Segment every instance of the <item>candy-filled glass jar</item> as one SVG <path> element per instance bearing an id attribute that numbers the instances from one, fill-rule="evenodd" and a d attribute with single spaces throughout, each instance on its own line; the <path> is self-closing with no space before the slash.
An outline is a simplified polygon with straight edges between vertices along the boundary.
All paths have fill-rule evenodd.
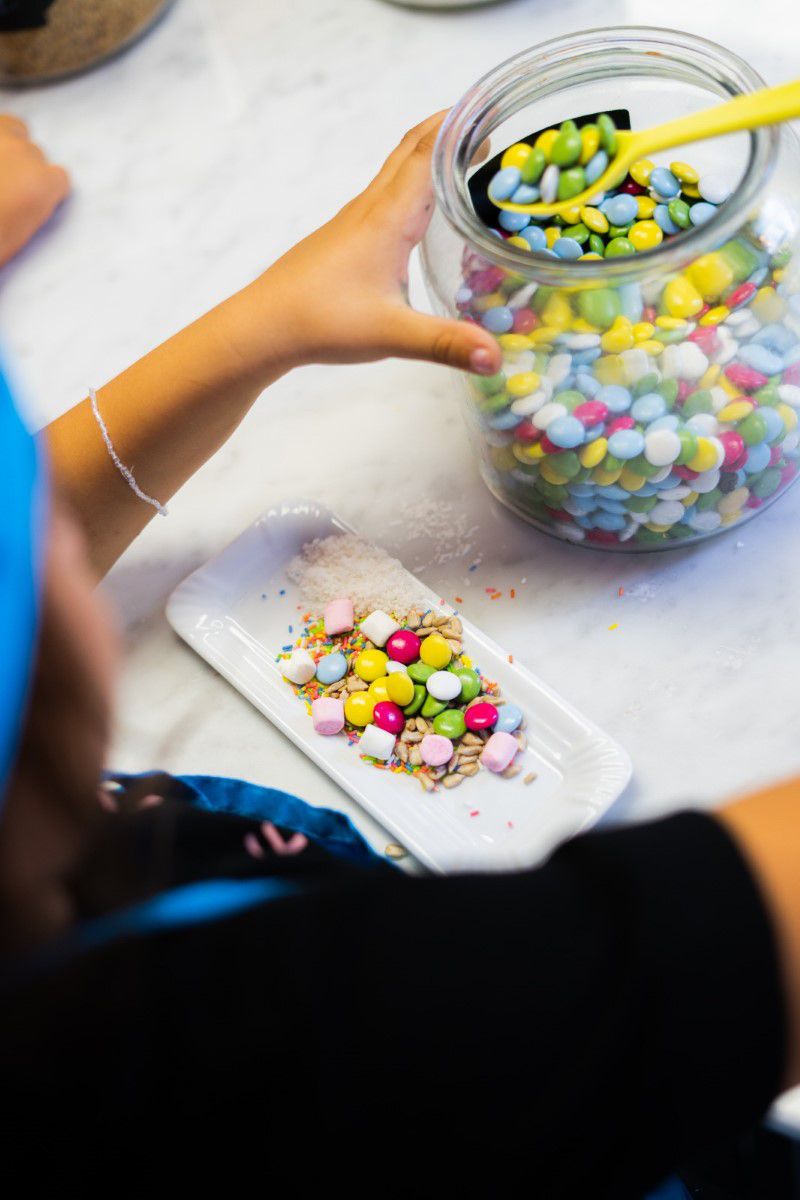
<path id="1" fill-rule="evenodd" d="M 499 339 L 503 369 L 493 377 L 465 376 L 468 421 L 484 479 L 496 497 L 539 529 L 579 544 L 627 551 L 667 548 L 706 538 L 749 519 L 779 496 L 797 477 L 800 439 L 800 278 L 794 253 L 800 232 L 800 146 L 790 127 L 766 128 L 667 151 L 654 157 L 657 166 L 690 163 L 701 179 L 729 179 L 730 195 L 717 207 L 705 203 L 694 184 L 685 187 L 705 207 L 704 218 L 653 248 L 614 257 L 568 260 L 532 251 L 491 231 L 477 213 L 470 184 L 485 158 L 512 146 L 534 145 L 537 132 L 560 126 L 563 120 L 614 111 L 629 116 L 631 129 L 642 129 L 764 85 L 747 63 L 710 42 L 670 30 L 616 28 L 553 40 L 507 61 L 475 85 L 452 110 L 441 132 L 433 158 L 437 208 L 422 249 L 426 280 L 438 311 L 481 323 Z M 648 196 L 648 188 L 628 179 L 630 194 Z"/>

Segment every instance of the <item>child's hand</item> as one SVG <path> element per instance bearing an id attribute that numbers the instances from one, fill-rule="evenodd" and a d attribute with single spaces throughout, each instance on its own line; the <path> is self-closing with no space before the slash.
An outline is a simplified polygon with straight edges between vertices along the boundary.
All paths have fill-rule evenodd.
<path id="1" fill-rule="evenodd" d="M 0 114 L 0 265 L 4 264 L 18 252 L 48 220 L 69 191 L 69 177 L 62 167 L 49 164 L 40 148 L 30 140 L 26 125 L 19 119 L 9 114 Z"/>
<path id="2" fill-rule="evenodd" d="M 495 338 L 475 324 L 419 314 L 408 306 L 406 295 L 409 255 L 425 233 L 433 211 L 434 199 L 430 166 L 433 147 L 444 114 L 437 114 L 408 133 L 366 190 L 343 208 L 331 221 L 287 253 L 251 287 L 272 312 L 276 304 L 292 318 L 296 362 L 358 362 L 396 356 L 429 360 L 490 375 L 500 369 L 501 355 Z M 260 341 L 269 340 L 269 330 L 261 324 Z"/>

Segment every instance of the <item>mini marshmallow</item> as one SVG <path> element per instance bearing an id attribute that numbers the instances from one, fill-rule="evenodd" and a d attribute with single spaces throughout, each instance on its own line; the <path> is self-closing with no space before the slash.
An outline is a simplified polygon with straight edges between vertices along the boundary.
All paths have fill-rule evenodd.
<path id="1" fill-rule="evenodd" d="M 505 770 L 513 760 L 520 747 L 516 740 L 510 733 L 499 731 L 492 734 L 486 743 L 480 757 L 481 764 L 492 772 L 499 773 Z"/>
<path id="2" fill-rule="evenodd" d="M 408 669 L 406 665 L 394 660 L 388 660 L 386 667 L 386 671 L 387 675 L 394 673 L 408 673 Z"/>
<path id="3" fill-rule="evenodd" d="M 449 738 L 436 734 L 428 734 L 423 737 L 419 747 L 422 759 L 428 766 L 437 767 L 446 764 L 453 755 L 453 743 Z"/>
<path id="4" fill-rule="evenodd" d="M 332 736 L 338 734 L 344 728 L 344 706 L 342 700 L 331 697 L 320 697 L 313 701 L 311 708 L 311 714 L 314 728 L 317 733 L 324 736 Z"/>
<path id="5" fill-rule="evenodd" d="M 380 610 L 375 610 L 360 622 L 360 630 L 375 646 L 383 647 L 390 636 L 401 627 L 387 614 Z"/>
<path id="6" fill-rule="evenodd" d="M 316 670 L 315 662 L 306 649 L 298 649 L 293 651 L 289 658 L 279 663 L 280 669 L 285 678 L 295 685 L 301 686 L 307 683 L 314 677 Z"/>
<path id="7" fill-rule="evenodd" d="M 394 734 L 371 723 L 364 730 L 358 744 L 360 754 L 387 761 L 392 755 L 396 739 Z"/>
<path id="8" fill-rule="evenodd" d="M 352 600 L 346 597 L 340 597 L 329 602 L 324 609 L 324 627 L 327 635 L 331 636 L 350 631 L 354 628 L 354 608 Z"/>
<path id="9" fill-rule="evenodd" d="M 426 682 L 426 688 L 430 695 L 440 701 L 451 701 L 461 694 L 462 683 L 460 678 L 450 671 L 440 670 L 430 675 Z"/>

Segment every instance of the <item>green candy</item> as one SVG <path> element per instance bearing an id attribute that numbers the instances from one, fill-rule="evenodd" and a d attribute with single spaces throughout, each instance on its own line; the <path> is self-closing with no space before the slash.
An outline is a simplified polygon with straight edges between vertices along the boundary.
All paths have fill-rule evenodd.
<path id="1" fill-rule="evenodd" d="M 505 372 L 501 371 L 491 376 L 485 377 L 477 375 L 471 376 L 474 386 L 484 395 L 489 396 L 501 391 L 505 388 L 506 380 Z"/>
<path id="2" fill-rule="evenodd" d="M 781 471 L 776 468 L 767 468 L 759 477 L 754 484 L 752 489 L 755 495 L 761 499 L 766 499 L 774 493 L 780 484 L 781 478 Z"/>
<path id="3" fill-rule="evenodd" d="M 435 668 L 419 660 L 408 666 L 408 674 L 414 683 L 424 685 L 429 677 L 434 673 Z"/>
<path id="4" fill-rule="evenodd" d="M 636 398 L 643 396 L 655 391 L 659 382 L 659 376 L 654 373 L 648 373 L 641 378 L 636 384 L 632 392 Z"/>
<path id="5" fill-rule="evenodd" d="M 682 523 L 676 523 L 669 531 L 668 536 L 674 540 L 681 540 L 685 538 L 695 536 L 695 531 L 688 527 Z"/>
<path id="6" fill-rule="evenodd" d="M 720 253 L 726 261 L 734 274 L 734 278 L 739 282 L 749 277 L 759 266 L 759 260 L 754 250 L 740 239 L 735 239 L 721 247 Z"/>
<path id="7" fill-rule="evenodd" d="M 641 526 L 635 536 L 636 541 L 652 544 L 662 544 L 668 539 L 668 535 L 664 533 L 658 533 Z"/>
<path id="8" fill-rule="evenodd" d="M 556 485 L 550 483 L 541 477 L 538 477 L 535 487 L 551 507 L 560 508 L 563 503 L 568 497 L 567 489 L 562 485 Z"/>
<path id="9" fill-rule="evenodd" d="M 427 690 L 423 684 L 414 684 L 414 696 L 411 702 L 402 709 L 406 716 L 413 716 L 419 711 L 427 695 Z"/>
<path id="10" fill-rule="evenodd" d="M 611 158 L 616 153 L 617 135 L 616 127 L 611 117 L 608 114 L 604 113 L 598 117 L 597 124 L 600 135 L 600 142 L 601 146 Z"/>
<path id="11" fill-rule="evenodd" d="M 510 405 L 511 399 L 504 390 L 491 396 L 482 398 L 476 401 L 477 406 L 482 413 L 494 413 Z"/>
<path id="12" fill-rule="evenodd" d="M 557 196 L 559 201 L 567 201 L 585 189 L 586 184 L 585 173 L 582 167 L 572 167 L 562 171 L 559 178 Z"/>
<path id="13" fill-rule="evenodd" d="M 479 695 L 481 690 L 481 681 L 477 672 L 470 668 L 464 667 L 460 667 L 453 670 L 453 674 L 460 680 L 461 684 L 460 702 L 468 703 Z"/>
<path id="14" fill-rule="evenodd" d="M 578 307 L 581 315 L 588 323 L 603 329 L 608 329 L 621 313 L 621 303 L 618 293 L 611 289 L 601 288 L 582 291 L 578 297 Z"/>
<path id="15" fill-rule="evenodd" d="M 695 455 L 697 451 L 697 438 L 691 430 L 687 429 L 683 429 L 678 432 L 678 436 L 681 443 L 681 450 L 676 461 L 678 465 L 686 465 Z"/>
<path id="16" fill-rule="evenodd" d="M 559 403 L 564 405 L 570 413 L 574 408 L 586 401 L 586 397 L 576 389 L 569 389 L 559 393 L 557 399 Z"/>
<path id="17" fill-rule="evenodd" d="M 574 451 L 564 450 L 551 460 L 555 468 L 561 476 L 571 480 L 576 476 L 581 469 L 580 461 L 577 455 Z"/>
<path id="18" fill-rule="evenodd" d="M 625 460 L 618 458 L 612 454 L 607 453 L 601 464 L 602 470 L 609 471 L 621 470 L 626 464 Z"/>
<path id="19" fill-rule="evenodd" d="M 699 496 L 696 502 L 697 510 L 701 512 L 715 509 L 718 502 L 722 497 L 723 494 L 719 488 L 715 488 L 710 491 Z"/>
<path id="20" fill-rule="evenodd" d="M 754 411 L 738 425 L 737 430 L 747 445 L 752 447 L 758 445 L 765 440 L 767 430 L 766 423 L 760 413 Z"/>
<path id="21" fill-rule="evenodd" d="M 598 233 L 591 233 L 588 240 L 591 253 L 596 253 L 602 256 L 605 250 L 605 241 Z"/>
<path id="22" fill-rule="evenodd" d="M 632 243 L 625 237 L 620 236 L 611 240 L 606 247 L 605 254 L 606 258 L 611 257 L 628 256 L 636 253 L 635 249 Z"/>
<path id="23" fill-rule="evenodd" d="M 658 328 L 654 333 L 653 338 L 665 345 L 674 344 L 685 340 L 685 330 L 667 330 Z"/>
<path id="24" fill-rule="evenodd" d="M 434 732 L 439 735 L 455 740 L 463 736 L 466 731 L 466 723 L 463 713 L 457 709 L 447 709 L 436 716 L 433 722 Z"/>
<path id="25" fill-rule="evenodd" d="M 589 239 L 589 230 L 582 222 L 575 225 L 564 227 L 563 236 L 572 238 L 582 245 Z"/>
<path id="26" fill-rule="evenodd" d="M 705 389 L 699 389 L 686 398 L 682 408 L 682 414 L 686 418 L 703 413 L 709 413 L 713 411 L 713 400 L 709 391 Z"/>
<path id="27" fill-rule="evenodd" d="M 421 715 L 427 718 L 436 716 L 444 711 L 447 707 L 447 702 L 437 700 L 433 695 L 428 695 L 422 706 Z"/>
<path id="28" fill-rule="evenodd" d="M 656 474 L 661 468 L 650 463 L 646 458 L 644 454 L 641 454 L 629 462 L 631 471 L 647 479 Z"/>
<path id="29" fill-rule="evenodd" d="M 543 151 L 539 148 L 534 147 L 526 160 L 521 172 L 521 179 L 524 184 L 529 185 L 533 185 L 537 183 L 541 176 L 546 166 L 546 160 Z"/>
<path id="30" fill-rule="evenodd" d="M 581 136 L 574 121 L 565 121 L 562 125 L 558 136 L 553 143 L 550 154 L 550 160 L 561 168 L 569 168 L 578 162 L 581 153 L 582 145 Z"/>
<path id="31" fill-rule="evenodd" d="M 632 495 L 627 502 L 627 507 L 630 511 L 640 513 L 647 513 L 654 507 L 658 501 L 657 496 L 653 496 L 641 497 Z"/>
<path id="32" fill-rule="evenodd" d="M 781 269 L 787 266 L 791 260 L 792 254 L 791 249 L 787 247 L 781 250 L 770 259 L 770 266 L 774 269 Z"/>
<path id="33" fill-rule="evenodd" d="M 677 379 L 672 378 L 660 381 L 657 385 L 654 390 L 661 395 L 669 406 L 673 406 L 677 399 L 679 388 Z M 683 331 L 674 331 L 679 333 L 683 338 Z"/>
<path id="34" fill-rule="evenodd" d="M 684 229 L 688 228 L 690 224 L 690 212 L 689 205 L 678 196 L 667 205 L 669 215 L 675 224 Z"/>
<path id="35" fill-rule="evenodd" d="M 754 392 L 754 398 L 758 400 L 760 405 L 764 405 L 774 407 L 780 402 L 780 398 L 777 392 L 777 385 L 770 383 Z"/>
<path id="36" fill-rule="evenodd" d="M 609 239 L 626 236 L 634 222 L 629 222 L 628 224 L 620 226 L 614 225 L 610 225 L 607 235 Z"/>

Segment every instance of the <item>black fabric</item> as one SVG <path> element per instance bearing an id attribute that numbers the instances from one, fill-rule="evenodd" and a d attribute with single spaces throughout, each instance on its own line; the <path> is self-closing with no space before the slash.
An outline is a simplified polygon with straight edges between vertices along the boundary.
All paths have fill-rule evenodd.
<path id="1" fill-rule="evenodd" d="M 268 1195 L 295 1196 L 325 1185 L 355 1196 L 479 1196 L 635 1200 L 691 1156 L 731 1140 L 754 1123 L 779 1088 L 785 1025 L 772 934 L 755 886 L 736 848 L 712 817 L 686 813 L 642 827 L 587 836 L 565 846 L 540 870 L 498 877 L 411 878 L 393 871 L 355 869 L 311 848 L 318 860 L 236 857 L 244 832 L 257 832 L 255 823 L 176 809 L 167 805 L 111 822 L 95 853 L 102 859 L 135 843 L 125 876 L 132 879 L 160 840 L 159 824 L 169 820 L 174 848 L 183 818 L 191 853 L 169 855 L 169 885 L 223 857 L 229 870 L 302 873 L 309 891 L 217 923 L 109 945 L 81 956 L 50 977 L 7 988 L 0 1001 L 0 1079 L 13 1104 L 3 1117 L 9 1144 L 20 1147 L 28 1135 L 56 1129 L 62 1136 L 57 1163 L 61 1183 L 84 1171 L 87 1142 L 125 1155 L 125 1170 L 112 1180 L 114 1197 L 152 1195 L 152 1147 L 167 1131 L 184 1183 L 222 1150 L 230 1163 L 269 1145 Z M 82 904 L 88 912 L 107 904 L 114 875 L 86 864 Z M 176 1136 L 177 1123 L 192 1131 L 192 1155 Z"/>
<path id="2" fill-rule="evenodd" d="M 47 21 L 47 11 L 54 0 L 0 0 L 0 32 L 5 32 L 35 28 L 39 28 L 45 25 Z"/>

